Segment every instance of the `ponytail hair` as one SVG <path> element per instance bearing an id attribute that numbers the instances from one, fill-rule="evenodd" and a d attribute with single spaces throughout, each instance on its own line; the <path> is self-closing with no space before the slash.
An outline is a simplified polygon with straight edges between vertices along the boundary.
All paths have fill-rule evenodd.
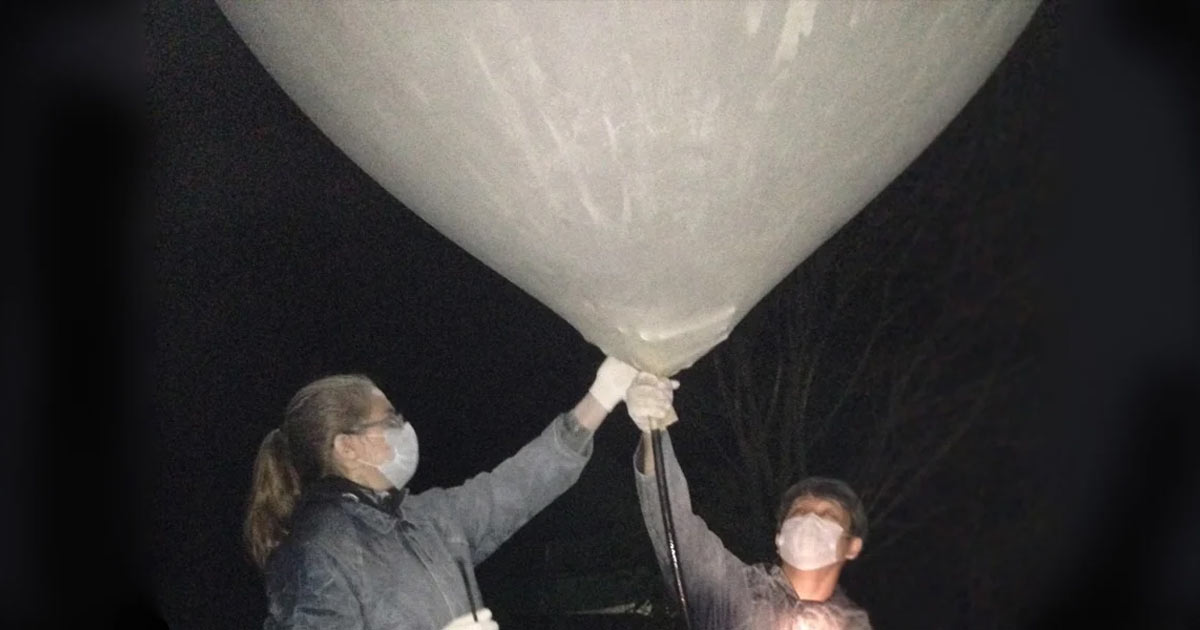
<path id="1" fill-rule="evenodd" d="M 251 558 L 260 569 L 264 568 L 267 558 L 288 533 L 286 523 L 292 512 L 301 492 L 300 476 L 291 461 L 286 438 L 280 429 L 276 427 L 263 439 L 253 465 L 252 484 L 244 530 L 245 541 Z"/>
<path id="2" fill-rule="evenodd" d="M 289 534 L 289 521 L 305 486 L 323 476 L 337 473 L 332 456 L 334 438 L 339 434 L 349 432 L 366 419 L 369 413 L 371 393 L 377 389 L 372 380 L 360 375 L 336 375 L 320 379 L 307 385 L 294 395 L 286 410 L 283 425 L 269 432 L 261 443 L 253 465 L 252 479 L 243 531 L 244 541 L 253 563 L 263 570 L 270 555 Z"/>

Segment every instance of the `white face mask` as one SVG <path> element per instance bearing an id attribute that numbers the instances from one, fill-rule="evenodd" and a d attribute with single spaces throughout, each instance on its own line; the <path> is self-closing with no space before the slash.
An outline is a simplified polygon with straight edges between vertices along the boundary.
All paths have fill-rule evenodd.
<path id="1" fill-rule="evenodd" d="M 782 559 L 795 568 L 802 570 L 813 570 L 836 563 L 839 559 L 837 545 L 844 533 L 842 526 L 837 522 L 809 513 L 785 519 L 775 540 L 778 552 Z"/>
<path id="2" fill-rule="evenodd" d="M 416 434 L 410 423 L 405 422 L 402 427 L 385 429 L 383 435 L 386 443 L 391 447 L 392 459 L 382 464 L 373 464 L 360 460 L 364 463 L 377 469 L 397 489 L 403 488 L 415 473 L 419 458 L 419 448 Z"/>

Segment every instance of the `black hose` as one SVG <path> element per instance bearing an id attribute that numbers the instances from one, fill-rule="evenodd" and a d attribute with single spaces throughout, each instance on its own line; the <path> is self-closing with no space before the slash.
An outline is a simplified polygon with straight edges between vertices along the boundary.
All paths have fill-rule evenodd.
<path id="1" fill-rule="evenodd" d="M 467 594 L 473 621 L 478 621 L 477 613 L 478 607 L 476 603 L 473 590 L 468 575 L 464 561 L 460 559 L 455 559 Z"/>
<path id="2" fill-rule="evenodd" d="M 665 469 L 663 464 L 662 429 L 651 430 L 651 439 L 656 481 L 657 485 L 666 538 L 667 550 L 669 555 L 676 591 L 686 628 L 691 628 L 686 591 L 683 578 L 679 565 L 678 551 L 675 539 L 675 533 L 668 492 Z"/>

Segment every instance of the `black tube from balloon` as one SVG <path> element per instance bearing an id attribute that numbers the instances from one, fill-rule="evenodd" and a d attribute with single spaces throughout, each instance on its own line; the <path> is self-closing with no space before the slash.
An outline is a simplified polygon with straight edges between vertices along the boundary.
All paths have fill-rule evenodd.
<path id="1" fill-rule="evenodd" d="M 666 474 L 663 464 L 662 429 L 653 429 L 651 433 L 651 438 L 656 480 L 663 518 L 666 543 L 673 575 L 677 595 L 686 627 L 691 628 L 686 591 L 682 573 L 679 566 L 678 550 L 676 545 L 673 521 L 667 487 Z"/>
<path id="2" fill-rule="evenodd" d="M 475 600 L 474 595 L 465 565 L 463 561 L 459 559 L 455 559 L 458 566 L 467 594 L 473 620 L 477 622 L 478 618 L 476 613 L 477 607 Z"/>

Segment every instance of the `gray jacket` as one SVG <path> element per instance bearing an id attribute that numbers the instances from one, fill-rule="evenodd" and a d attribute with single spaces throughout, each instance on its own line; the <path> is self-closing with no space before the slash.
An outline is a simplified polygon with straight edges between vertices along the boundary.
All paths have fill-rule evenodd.
<path id="1" fill-rule="evenodd" d="M 871 630 L 867 613 L 848 598 L 840 588 L 825 602 L 801 601 L 777 565 L 764 563 L 748 565 L 729 552 L 720 540 L 692 510 L 687 483 L 675 456 L 669 434 L 663 433 L 663 454 L 680 568 L 686 589 L 689 616 L 694 630 L 792 630 L 800 628 L 815 628 L 825 630 Z M 668 555 L 655 476 L 640 473 L 638 463 L 642 455 L 640 449 L 635 453 L 634 470 L 642 513 L 670 594 L 674 596 L 675 588 Z"/>
<path id="2" fill-rule="evenodd" d="M 264 624 L 265 630 L 440 630 L 455 617 L 471 612 L 468 595 L 455 561 L 463 560 L 474 581 L 473 569 L 528 520 L 576 482 L 591 454 L 593 436 L 568 413 L 560 415 L 535 439 L 490 472 L 481 473 L 460 486 L 448 489 L 434 488 L 418 494 L 397 493 L 391 504 L 374 500 L 369 492 L 355 491 L 353 483 L 339 478 L 322 480 L 306 490 L 292 518 L 290 534 L 270 556 L 265 570 L 269 615 Z"/>

